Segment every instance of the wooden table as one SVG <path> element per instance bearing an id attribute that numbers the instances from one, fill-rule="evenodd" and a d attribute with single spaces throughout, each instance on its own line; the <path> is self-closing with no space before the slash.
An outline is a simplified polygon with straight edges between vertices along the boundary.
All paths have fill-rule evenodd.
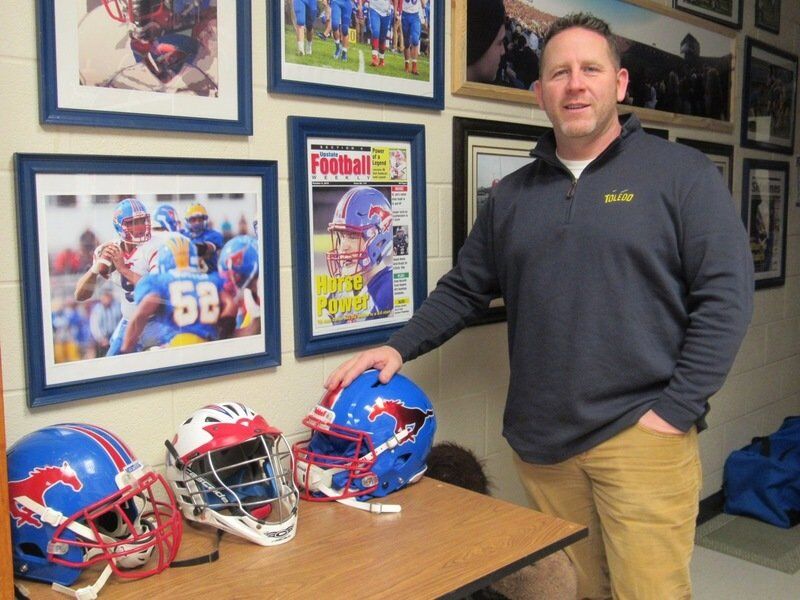
<path id="1" fill-rule="evenodd" d="M 403 505 L 401 514 L 371 514 L 335 503 L 301 502 L 296 539 L 277 547 L 261 547 L 226 533 L 221 540 L 219 561 L 195 567 L 168 569 L 157 576 L 135 581 L 122 581 L 112 576 L 99 598 L 140 600 L 158 598 L 216 600 L 268 598 L 326 600 L 368 598 L 460 598 L 516 570 L 587 536 L 587 528 L 531 510 L 427 478 L 391 496 L 388 501 Z M 215 529 L 186 525 L 178 560 L 208 553 L 215 546 Z M 42 584 L 19 580 L 31 593 L 32 598 L 66 598 Z M 76 587 L 93 583 L 99 571 L 84 572 Z"/>

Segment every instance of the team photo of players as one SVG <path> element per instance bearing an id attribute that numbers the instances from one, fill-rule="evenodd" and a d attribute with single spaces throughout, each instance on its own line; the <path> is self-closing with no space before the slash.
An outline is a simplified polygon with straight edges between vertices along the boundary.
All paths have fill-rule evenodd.
<path id="1" fill-rule="evenodd" d="M 45 200 L 52 227 L 48 231 L 48 261 L 54 361 L 60 363 L 180 347 L 261 334 L 260 254 L 255 223 L 258 215 L 256 198 L 249 194 L 121 194 L 117 195 L 49 196 Z"/>
<path id="2" fill-rule="evenodd" d="M 284 56 L 287 63 L 330 69 L 346 72 L 430 81 L 430 32 L 432 0 L 284 0 Z"/>

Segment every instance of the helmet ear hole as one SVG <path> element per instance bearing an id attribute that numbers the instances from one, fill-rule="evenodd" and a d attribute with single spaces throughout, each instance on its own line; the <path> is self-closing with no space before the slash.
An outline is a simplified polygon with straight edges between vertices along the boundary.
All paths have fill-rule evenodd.
<path id="1" fill-rule="evenodd" d="M 41 548 L 36 544 L 28 542 L 24 542 L 16 546 L 21 554 L 38 558 L 43 559 L 45 558 L 45 555 Z"/>

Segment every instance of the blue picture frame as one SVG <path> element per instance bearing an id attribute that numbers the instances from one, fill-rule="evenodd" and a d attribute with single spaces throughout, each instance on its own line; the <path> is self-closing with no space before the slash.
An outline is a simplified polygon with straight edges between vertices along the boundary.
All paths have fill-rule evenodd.
<path id="1" fill-rule="evenodd" d="M 213 7 L 213 21 L 198 13 L 197 19 L 205 18 L 206 32 L 198 25 L 191 29 L 192 34 L 165 31 L 164 40 L 174 46 L 177 39 L 185 48 L 179 46 L 174 54 L 189 58 L 174 60 L 183 67 L 179 70 L 171 66 L 148 69 L 143 65 L 159 65 L 171 62 L 165 55 L 134 54 L 127 35 L 128 25 L 120 21 L 127 16 L 112 16 L 112 10 L 99 3 L 90 11 L 76 3 L 37 0 L 39 72 L 40 119 L 41 124 L 164 130 L 219 134 L 251 135 L 253 131 L 252 98 L 251 0 L 233 0 Z M 205 45 L 197 40 L 212 37 L 216 43 L 214 50 L 202 54 Z M 87 55 L 94 60 L 90 68 L 82 57 Z M 153 69 L 161 69 L 161 82 Z"/>
<path id="2" fill-rule="evenodd" d="M 33 407 L 277 366 L 281 361 L 280 347 L 277 165 L 275 161 L 187 159 L 15 153 L 18 231 L 23 298 L 23 322 L 27 370 L 28 404 Z M 119 241 L 112 219 L 120 199 L 138 197 L 152 207 L 162 202 L 172 203 L 177 212 L 202 200 L 211 221 L 245 222 L 250 235 L 257 235 L 261 266 L 256 290 L 260 297 L 261 326 L 251 335 L 147 352 L 95 357 L 85 334 L 84 324 L 67 321 L 72 346 L 57 345 L 56 320 L 64 318 L 60 304 L 86 316 L 89 303 L 76 303 L 78 283 L 96 261 L 90 248 L 99 241 Z M 115 302 L 126 293 L 98 275 L 92 287 L 92 304 L 107 289 Z M 64 360 L 64 350 L 77 353 L 77 360 Z M 80 252 L 89 260 L 80 263 Z M 235 299 L 241 302 L 241 289 Z M 69 250 L 57 253 L 62 246 Z M 84 233 L 90 241 L 84 244 Z"/>
<path id="3" fill-rule="evenodd" d="M 400 105 L 436 110 L 444 110 L 444 74 L 445 52 L 444 48 L 445 0 L 430 0 L 433 30 L 428 39 L 427 64 L 423 77 L 427 74 L 427 82 L 403 71 L 403 53 L 396 54 L 387 48 L 385 54 L 386 68 L 371 68 L 371 49 L 359 42 L 360 56 L 351 50 L 349 65 L 331 58 L 334 42 L 319 32 L 314 32 L 313 55 L 295 58 L 295 51 L 289 49 L 295 42 L 285 34 L 293 28 L 288 18 L 296 18 L 291 11 L 293 0 L 276 0 L 268 4 L 268 88 L 269 92 L 318 96 L 353 101 Z"/>
<path id="4" fill-rule="evenodd" d="M 400 328 L 419 307 L 427 295 L 425 169 L 425 130 L 423 125 L 302 117 L 288 117 L 293 266 L 295 354 L 302 357 L 385 342 L 393 332 Z M 332 315 L 331 305 L 325 301 L 335 295 L 328 290 L 312 289 L 313 282 L 321 279 L 338 284 L 353 280 L 345 275 L 326 277 L 319 265 L 327 259 L 326 250 L 334 250 L 330 222 L 336 221 L 336 213 L 331 210 L 342 205 L 344 196 L 356 187 L 385 194 L 380 200 L 388 209 L 385 233 L 392 226 L 392 251 L 379 260 L 385 267 L 391 259 L 392 308 L 380 312 L 356 309 L 355 303 L 352 311 L 341 318 Z M 393 187 L 394 171 L 389 175 L 379 174 L 377 167 L 358 181 L 356 176 L 320 177 L 314 171 L 315 160 L 313 151 L 314 147 L 326 147 L 333 153 L 357 155 L 360 150 L 378 164 L 374 157 L 388 153 L 390 148 L 403 148 L 404 184 Z M 370 299 L 370 306 L 378 307 L 381 302 L 374 301 L 368 281 L 355 295 Z M 405 248 L 398 242 L 399 230 L 404 228 L 403 237 L 407 238 Z M 333 202 L 326 205 L 323 195 Z M 398 283 L 404 277 L 406 284 Z"/>

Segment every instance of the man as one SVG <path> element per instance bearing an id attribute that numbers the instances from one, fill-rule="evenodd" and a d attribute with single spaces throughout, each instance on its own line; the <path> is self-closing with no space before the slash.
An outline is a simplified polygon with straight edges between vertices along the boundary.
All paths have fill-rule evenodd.
<path id="1" fill-rule="evenodd" d="M 349 34 L 349 30 L 355 6 L 352 0 L 330 0 L 332 31 L 335 44 L 335 50 L 333 58 L 344 62 L 348 62 Z"/>
<path id="2" fill-rule="evenodd" d="M 372 57 L 370 66 L 380 68 L 385 66 L 385 56 L 387 44 L 387 38 L 393 23 L 393 16 L 396 12 L 395 4 L 397 0 L 370 0 L 368 14 L 369 22 L 369 26 L 371 33 Z M 363 10 L 364 0 L 359 0 L 358 14 L 362 14 Z"/>
<path id="3" fill-rule="evenodd" d="M 542 137 L 532 154 L 537 160 L 502 179 L 492 191 L 450 273 L 444 276 L 413 318 L 382 347 L 365 352 L 341 365 L 326 380 L 327 389 L 349 384 L 364 368 L 378 367 L 385 382 L 407 361 L 443 343 L 499 294 L 504 298 L 508 314 L 510 377 L 503 432 L 516 454 L 515 464 L 530 498 L 537 509 L 589 526 L 589 538 L 566 549 L 578 572 L 579 598 L 670 599 L 691 597 L 689 570 L 701 480 L 696 430 L 704 428 L 709 397 L 721 386 L 743 338 L 752 312 L 752 261 L 743 229 L 726 187 L 714 166 L 699 152 L 645 134 L 635 114 L 619 118 L 616 103 L 624 98 L 628 78 L 607 23 L 583 13 L 556 19 L 544 40 L 536 98 L 555 128 Z"/>
<path id="4" fill-rule="evenodd" d="M 130 197 L 120 201 L 114 209 L 113 224 L 119 238 L 113 241 L 102 244 L 95 249 L 92 265 L 81 277 L 76 284 L 74 295 L 75 300 L 80 302 L 88 300 L 94 295 L 98 277 L 109 280 L 121 289 L 121 307 L 122 317 L 112 334 L 106 356 L 118 355 L 128 322 L 135 310 L 134 295 L 135 285 L 143 276 L 157 268 L 156 260 L 158 248 L 158 242 L 152 239 L 151 218 L 146 206 L 138 198 Z M 141 349 L 154 345 L 158 334 L 150 327 L 141 337 Z"/>
<path id="5" fill-rule="evenodd" d="M 89 322 L 90 332 L 95 344 L 95 354 L 98 358 L 106 355 L 109 349 L 111 337 L 122 316 L 119 303 L 115 301 L 110 291 L 104 291 L 100 297 L 100 301 L 94 304 L 89 315 Z"/>
<path id="6" fill-rule="evenodd" d="M 201 203 L 195 202 L 188 207 L 185 213 L 185 228 L 180 232 L 191 239 L 196 247 L 200 262 L 200 271 L 212 273 L 216 271 L 218 255 L 223 245 L 223 237 L 222 233 L 210 227 L 208 211 Z"/>
<path id="7" fill-rule="evenodd" d="M 219 333 L 217 328 L 223 305 L 227 300 L 223 295 L 223 283 L 216 273 L 208 274 L 200 272 L 196 247 L 189 239 L 175 232 L 158 250 L 158 272 L 147 275 L 138 282 L 135 289 L 136 309 L 127 327 L 121 349 L 122 354 L 135 351 L 139 345 L 139 338 L 148 323 L 155 322 L 160 326 L 159 346 L 185 346 L 218 339 Z"/>
<path id="8" fill-rule="evenodd" d="M 402 22 L 402 31 L 405 72 L 409 72 L 415 76 L 419 76 L 418 64 L 417 64 L 419 53 L 422 19 L 424 19 L 425 0 L 400 0 L 402 11 L 401 24 Z"/>
<path id="9" fill-rule="evenodd" d="M 217 272 L 224 283 L 224 289 L 233 300 L 225 307 L 221 318 L 220 337 L 239 337 L 258 334 L 261 329 L 261 302 L 259 290 L 259 247 L 256 238 L 246 235 L 238 235 L 225 243 L 220 254 Z M 225 320 L 230 317 L 230 321 Z"/>
<path id="10" fill-rule="evenodd" d="M 318 7 L 317 0 L 292 0 L 293 12 L 295 19 L 295 26 L 297 50 L 297 54 L 301 56 L 312 54 L 313 29 L 317 14 Z"/>

